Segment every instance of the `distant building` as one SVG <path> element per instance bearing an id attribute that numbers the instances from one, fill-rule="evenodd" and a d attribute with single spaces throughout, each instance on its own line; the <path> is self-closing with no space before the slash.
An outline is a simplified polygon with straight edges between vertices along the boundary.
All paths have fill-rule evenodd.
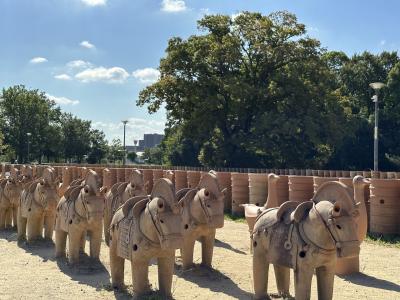
<path id="1" fill-rule="evenodd" d="M 159 145 L 163 139 L 164 135 L 154 133 L 156 134 L 144 134 L 144 136 L 143 140 L 134 141 L 136 142 L 134 143 L 138 145 L 131 146 L 127 146 L 127 152 L 131 152 L 133 151 L 137 152 L 141 152 L 145 150 L 147 148 L 153 148 Z"/>

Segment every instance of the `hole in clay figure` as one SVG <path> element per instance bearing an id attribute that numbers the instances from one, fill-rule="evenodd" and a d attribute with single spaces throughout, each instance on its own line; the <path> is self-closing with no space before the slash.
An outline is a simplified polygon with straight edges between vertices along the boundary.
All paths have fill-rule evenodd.
<path id="1" fill-rule="evenodd" d="M 137 251 L 138 247 L 135 243 L 133 246 L 133 250 L 136 251 Z"/>
<path id="2" fill-rule="evenodd" d="M 185 224 L 184 228 L 187 230 L 189 227 L 189 225 L 187 224 Z"/>
<path id="3" fill-rule="evenodd" d="M 306 256 L 306 252 L 304 251 L 300 251 L 299 253 L 299 257 L 304 258 Z"/>
<path id="4" fill-rule="evenodd" d="M 257 242 L 255 240 L 253 243 L 253 247 L 256 247 L 257 246 Z"/>
<path id="5" fill-rule="evenodd" d="M 336 225 L 336 226 L 340 231 L 341 227 L 340 225 Z"/>
<path id="6" fill-rule="evenodd" d="M 384 204 L 385 200 L 384 202 L 384 199 L 381 199 L 380 202 L 380 204 Z"/>
<path id="7" fill-rule="evenodd" d="M 163 208 L 163 204 L 161 203 L 157 206 L 161 209 Z"/>
<path id="8" fill-rule="evenodd" d="M 260 206 L 259 203 L 254 204 L 257 206 Z"/>
<path id="9" fill-rule="evenodd" d="M 72 224 L 73 221 L 71 220 L 70 219 L 69 224 Z"/>
<path id="10" fill-rule="evenodd" d="M 159 221 L 162 223 L 164 223 L 164 221 L 162 220 Z"/>
<path id="11" fill-rule="evenodd" d="M 28 210 L 30 213 L 31 209 L 31 208 L 29 208 Z"/>
<path id="12" fill-rule="evenodd" d="M 207 198 L 209 195 L 209 191 L 207 190 L 205 190 L 205 193 L 204 193 Z"/>
<path id="13" fill-rule="evenodd" d="M 335 212 L 339 212 L 340 210 L 340 208 L 339 207 L 335 207 L 334 210 Z"/>
<path id="14" fill-rule="evenodd" d="M 209 209 L 211 207 L 208 203 L 207 206 Z"/>

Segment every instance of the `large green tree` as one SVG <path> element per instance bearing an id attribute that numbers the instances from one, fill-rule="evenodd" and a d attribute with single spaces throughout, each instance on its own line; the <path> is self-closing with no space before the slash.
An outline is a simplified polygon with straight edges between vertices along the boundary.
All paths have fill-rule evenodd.
<path id="1" fill-rule="evenodd" d="M 167 111 L 168 127 L 166 141 L 176 141 L 175 145 L 163 143 L 169 157 L 180 153 L 175 150 L 183 147 L 183 141 L 193 144 L 190 162 L 199 161 L 204 165 L 235 166 L 317 167 L 325 164 L 342 140 L 344 132 L 345 117 L 334 90 L 335 84 L 333 72 L 322 58 L 323 50 L 317 40 L 307 37 L 304 25 L 299 23 L 294 15 L 286 12 L 280 12 L 265 16 L 258 13 L 245 12 L 233 19 L 229 16 L 219 15 L 206 16 L 197 23 L 203 34 L 191 36 L 187 39 L 173 38 L 169 41 L 165 57 L 161 59 L 159 68 L 161 75 L 158 81 L 141 91 L 137 105 L 148 105 L 149 112 L 155 112 L 164 104 Z M 178 130 L 182 133 L 180 138 L 175 135 Z"/>
<path id="2" fill-rule="evenodd" d="M 3 129 L 5 137 L 5 142 L 11 146 L 15 151 L 18 161 L 23 162 L 27 160 L 28 140 L 30 144 L 30 158 L 41 160 L 43 154 L 49 143 L 51 129 L 51 125 L 58 120 L 60 113 L 54 102 L 48 99 L 44 92 L 35 89 L 31 90 L 26 89 L 24 85 L 18 85 L 2 90 L 0 106 L 0 112 L 4 122 Z"/>

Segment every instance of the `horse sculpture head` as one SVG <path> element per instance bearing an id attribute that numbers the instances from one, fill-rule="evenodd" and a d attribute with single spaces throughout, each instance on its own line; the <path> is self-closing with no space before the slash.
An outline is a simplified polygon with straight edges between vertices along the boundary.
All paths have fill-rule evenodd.
<path id="1" fill-rule="evenodd" d="M 34 182 L 30 184 L 28 188 L 29 192 L 33 193 L 34 198 L 42 207 L 45 211 L 54 212 L 59 201 L 59 197 L 57 193 L 58 180 L 53 169 L 49 167 L 43 169 L 41 178 Z"/>
<path id="2" fill-rule="evenodd" d="M 182 200 L 186 203 L 184 205 L 190 206 L 189 207 L 190 216 L 195 219 L 193 221 L 198 224 L 204 224 L 213 228 L 222 228 L 224 224 L 224 201 L 227 189 L 221 190 L 218 183 L 217 177 L 214 171 L 210 171 L 209 173 L 203 175 L 196 189 L 185 189 L 188 191 Z"/>
<path id="3" fill-rule="evenodd" d="M 354 210 L 349 211 L 345 209 L 345 205 L 339 200 L 334 203 L 327 201 L 321 201 L 317 203 L 310 201 L 300 204 L 296 209 L 294 213 L 294 220 L 299 223 L 300 231 L 301 235 L 310 243 L 320 249 L 330 251 L 337 250 L 337 257 L 350 257 L 359 255 L 360 246 L 354 214 Z"/>
<path id="4" fill-rule="evenodd" d="M 146 193 L 145 185 L 143 179 L 143 175 L 141 171 L 135 168 L 132 171 L 129 178 L 129 182 L 128 186 L 129 196 L 132 197 L 139 196 L 147 194 Z"/>
<path id="5" fill-rule="evenodd" d="M 16 204 L 19 202 L 19 198 L 21 194 L 23 188 L 21 179 L 12 177 L 10 176 L 9 178 L 5 179 L 7 181 L 5 187 L 5 191 L 4 191 L 9 200 L 11 204 Z"/>
<path id="6" fill-rule="evenodd" d="M 83 215 L 89 223 L 101 221 L 103 217 L 105 204 L 104 196 L 105 188 L 100 189 L 101 180 L 98 174 L 94 170 L 89 170 L 86 174 L 84 181 L 81 184 L 81 189 L 77 200 L 80 200 Z"/>
<path id="7" fill-rule="evenodd" d="M 175 249 L 183 247 L 183 238 L 182 215 L 183 203 L 176 200 L 174 187 L 171 181 L 165 178 L 160 178 L 155 184 L 149 199 L 142 200 L 136 203 L 133 209 L 133 213 L 136 218 L 140 219 L 140 231 L 149 233 L 149 239 L 160 243 L 161 248 L 166 249 Z"/>

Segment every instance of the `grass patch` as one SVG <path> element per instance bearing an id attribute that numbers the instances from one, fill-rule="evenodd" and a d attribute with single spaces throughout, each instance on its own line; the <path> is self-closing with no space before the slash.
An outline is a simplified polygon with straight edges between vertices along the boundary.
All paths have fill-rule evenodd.
<path id="1" fill-rule="evenodd" d="M 378 245 L 388 247 L 392 247 L 399 248 L 400 250 L 400 236 L 398 235 L 383 235 L 368 233 L 366 239 L 367 242 Z"/>
<path id="2" fill-rule="evenodd" d="M 239 223 L 243 223 L 247 224 L 246 219 L 244 217 L 240 217 L 232 215 L 229 213 L 225 213 L 224 215 L 224 219 L 226 220 L 233 221 Z"/>

